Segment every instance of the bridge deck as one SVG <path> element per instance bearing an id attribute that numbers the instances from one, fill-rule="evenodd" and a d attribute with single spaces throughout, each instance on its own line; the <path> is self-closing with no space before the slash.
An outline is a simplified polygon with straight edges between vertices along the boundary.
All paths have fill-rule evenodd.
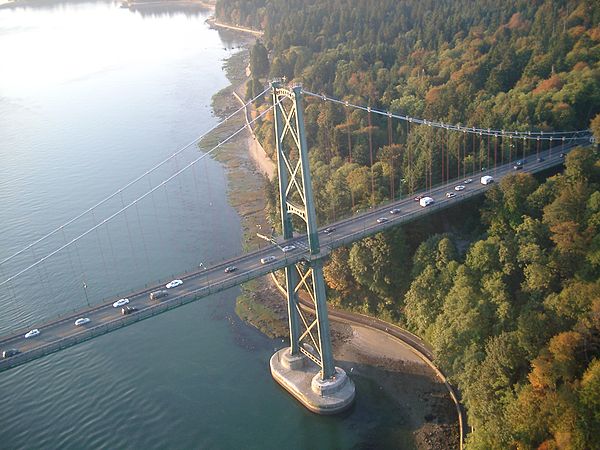
<path id="1" fill-rule="evenodd" d="M 184 285 L 169 290 L 169 295 L 158 300 L 150 300 L 148 293 L 165 287 L 157 286 L 129 294 L 130 304 L 139 310 L 126 316 L 121 316 L 121 309 L 111 306 L 116 298 L 105 304 L 78 311 L 67 317 L 52 320 L 36 326 L 40 331 L 40 336 L 24 339 L 25 329 L 0 337 L 0 351 L 15 348 L 21 353 L 8 358 L 0 359 L 0 371 L 6 370 L 140 321 L 251 280 L 300 261 L 325 257 L 335 248 L 343 246 L 388 228 L 413 221 L 481 194 L 491 187 L 480 184 L 478 173 L 464 190 L 456 192 L 454 186 L 458 184 L 457 180 L 434 188 L 423 193 L 435 199 L 435 203 L 424 208 L 411 198 L 405 198 L 329 225 L 336 228 L 334 232 L 325 235 L 321 229 L 321 254 L 310 256 L 306 236 L 301 236 L 279 244 L 283 246 L 293 243 L 297 248 L 293 252 L 283 253 L 275 245 L 249 253 L 216 266 L 181 276 Z M 558 147 L 541 153 L 542 161 L 536 161 L 536 156 L 529 156 L 529 162 L 524 165 L 523 172 L 541 172 L 562 164 L 561 151 L 567 153 L 575 144 L 562 148 Z M 514 171 L 512 162 L 485 172 L 498 181 Z M 91 319 L 90 323 L 79 327 L 74 325 L 75 319 L 86 316 Z M 260 259 L 272 254 L 278 259 L 268 264 L 261 264 Z M 229 274 L 224 272 L 225 266 L 236 265 L 238 270 Z M 455 192 L 457 197 L 446 198 L 445 192 Z M 389 214 L 390 208 L 399 208 L 401 213 Z M 377 223 L 379 217 L 387 218 L 387 222 Z"/>

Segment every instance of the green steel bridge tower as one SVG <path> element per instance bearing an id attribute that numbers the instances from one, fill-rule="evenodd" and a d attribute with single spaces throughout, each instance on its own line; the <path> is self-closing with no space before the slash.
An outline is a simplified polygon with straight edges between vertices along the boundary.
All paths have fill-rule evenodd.
<path id="1" fill-rule="evenodd" d="M 323 260 L 329 252 L 321 252 L 319 241 L 304 124 L 302 96 L 302 88 L 299 84 L 287 89 L 280 80 L 272 81 L 272 88 L 279 188 L 280 212 L 284 240 L 294 238 L 294 223 L 305 227 L 310 253 L 308 259 L 285 266 L 285 283 L 290 335 L 290 347 L 278 351 L 271 359 L 271 370 L 275 379 L 294 396 L 312 411 L 323 414 L 331 414 L 341 411 L 351 405 L 355 392 L 354 385 L 343 370 L 335 366 L 333 358 L 326 301 L 326 292 L 323 274 Z M 307 292 L 313 304 L 314 317 L 301 310 L 297 293 L 302 288 Z"/>

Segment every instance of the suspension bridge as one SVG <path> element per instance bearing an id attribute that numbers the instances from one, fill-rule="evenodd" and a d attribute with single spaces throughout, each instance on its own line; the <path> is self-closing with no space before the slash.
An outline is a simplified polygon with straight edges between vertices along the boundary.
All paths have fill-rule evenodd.
<path id="1" fill-rule="evenodd" d="M 308 408 L 319 413 L 329 414 L 345 409 L 354 399 L 354 384 L 341 368 L 335 366 L 332 354 L 327 313 L 323 263 L 331 251 L 389 228 L 414 221 L 482 194 L 494 185 L 480 183 L 480 177 L 489 176 L 497 183 L 518 169 L 532 173 L 544 172 L 563 164 L 565 156 L 573 147 L 590 144 L 591 136 L 588 130 L 567 132 L 513 131 L 486 129 L 426 120 L 374 109 L 303 90 L 300 85 L 287 87 L 279 80 L 224 120 L 224 123 L 271 90 L 272 104 L 253 119 L 250 125 L 272 111 L 277 155 L 280 214 L 282 235 L 261 249 L 177 276 L 183 283 L 166 291 L 163 283 L 154 285 L 80 309 L 64 316 L 35 323 L 0 336 L 0 350 L 6 351 L 0 362 L 0 371 L 7 370 L 227 289 L 279 270 L 285 271 L 290 337 L 290 347 L 275 352 L 270 363 L 273 377 Z M 370 131 L 373 115 L 404 122 L 408 130 L 410 126 L 422 126 L 456 134 L 463 139 L 457 155 L 451 154 L 449 141 L 440 147 L 438 156 L 431 152 L 422 175 L 409 171 L 408 189 L 403 196 L 393 194 L 396 183 L 392 182 L 390 200 L 375 205 L 374 195 L 372 138 L 369 134 L 372 202 L 368 210 L 318 227 L 308 160 L 308 149 L 304 126 L 304 100 L 331 102 L 340 107 L 367 112 Z M 226 143 L 245 130 L 243 126 L 156 185 L 149 184 L 149 189 L 130 202 L 123 201 L 123 191 L 150 175 L 186 149 L 194 148 L 199 139 L 194 140 L 114 193 L 67 222 L 18 251 L 0 261 L 0 288 L 12 292 L 13 302 L 18 306 L 19 299 L 14 293 L 14 287 L 24 275 L 51 263 L 53 257 L 72 247 L 130 209 L 137 209 L 140 202 L 185 173 L 200 161 L 216 152 Z M 51 236 L 63 234 L 64 243 L 5 276 L 13 260 L 44 245 Z M 69 240 L 64 237 L 66 227 L 86 216 L 94 216 L 95 225 Z M 121 207 L 99 222 L 94 212 L 114 197 L 121 198 Z M 302 312 L 298 302 L 299 289 L 307 290 L 314 304 L 315 316 Z M 112 303 L 125 296 L 134 310 L 125 316 Z M 467 147 L 467 136 L 487 140 L 487 146 Z M 150 293 L 158 291 L 169 292 L 165 297 L 151 298 Z M 33 328 L 40 331 L 35 337 L 25 338 L 26 332 Z M 417 200 L 427 196 L 433 201 L 426 206 Z M 81 318 L 89 319 L 85 325 L 76 326 L 75 321 Z M 414 156 L 408 146 L 405 150 L 409 163 Z M 521 152 L 514 144 L 520 142 Z"/>

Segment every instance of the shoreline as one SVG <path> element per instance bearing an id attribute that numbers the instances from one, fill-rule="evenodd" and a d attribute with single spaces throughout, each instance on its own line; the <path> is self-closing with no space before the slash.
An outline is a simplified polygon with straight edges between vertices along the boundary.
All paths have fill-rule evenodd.
<path id="1" fill-rule="evenodd" d="M 262 31 L 240 26 L 228 24 L 220 22 L 213 16 L 207 19 L 206 21 L 211 27 L 228 29 L 244 33 L 248 33 L 252 34 L 256 36 L 263 36 L 264 32 Z"/>
<path id="2" fill-rule="evenodd" d="M 164 7 L 164 6 L 197 7 L 208 9 L 214 12 L 216 3 L 215 1 L 195 0 L 167 0 L 145 1 L 135 1 L 121 0 L 121 7 L 133 9 L 146 6 L 153 7 L 159 6 Z M 16 6 L 24 6 L 48 3 L 44 0 L 0 0 L 0 8 L 8 8 Z M 68 0 L 64 0 L 64 2 L 68 2 Z"/>

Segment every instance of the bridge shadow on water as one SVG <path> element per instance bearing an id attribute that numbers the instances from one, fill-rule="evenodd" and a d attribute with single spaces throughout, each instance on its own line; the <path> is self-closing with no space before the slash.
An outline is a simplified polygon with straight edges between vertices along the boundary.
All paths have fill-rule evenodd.
<path id="1" fill-rule="evenodd" d="M 350 374 L 356 386 L 356 399 L 352 408 L 341 417 L 349 421 L 352 425 L 361 427 L 364 431 L 360 433 L 361 439 L 354 449 L 374 449 L 399 448 L 403 449 L 422 448 L 458 448 L 458 443 L 456 411 L 443 385 L 435 380 L 433 375 L 426 366 L 414 363 L 383 358 L 365 358 L 371 360 L 363 362 L 356 361 L 365 359 L 364 354 L 350 360 L 336 360 L 337 364 Z"/>

